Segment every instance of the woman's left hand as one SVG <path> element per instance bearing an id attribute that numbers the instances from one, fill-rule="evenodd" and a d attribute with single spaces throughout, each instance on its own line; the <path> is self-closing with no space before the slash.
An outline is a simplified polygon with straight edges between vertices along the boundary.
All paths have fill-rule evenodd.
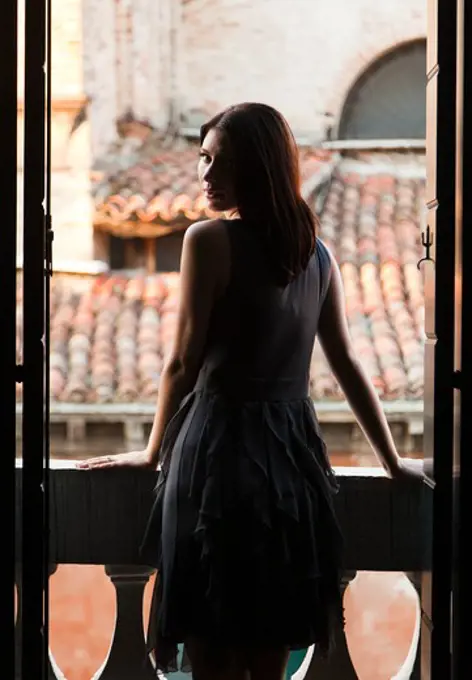
<path id="1" fill-rule="evenodd" d="M 96 457 L 82 461 L 76 464 L 76 468 L 84 470 L 114 468 L 118 467 L 150 469 L 157 470 L 157 465 L 146 450 L 139 450 L 113 455 Z"/>
<path id="2" fill-rule="evenodd" d="M 391 478 L 400 480 L 401 481 L 425 481 L 424 459 L 400 458 L 397 467 L 392 471 L 390 473 Z"/>

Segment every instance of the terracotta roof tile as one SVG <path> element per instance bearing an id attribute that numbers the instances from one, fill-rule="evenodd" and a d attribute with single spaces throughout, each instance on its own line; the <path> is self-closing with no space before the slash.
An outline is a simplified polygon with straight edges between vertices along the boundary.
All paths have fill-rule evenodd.
<path id="1" fill-rule="evenodd" d="M 345 288 L 347 316 L 354 346 L 382 398 L 386 399 L 422 397 L 423 388 L 424 304 L 422 278 L 416 264 L 421 255 L 420 234 L 424 211 L 425 172 L 423 160 L 419 157 L 373 156 L 365 158 L 344 160 L 340 163 L 332 179 L 321 217 L 321 236 L 338 260 Z M 313 375 L 330 375 L 324 382 L 324 396 L 340 394 L 334 378 L 329 373 L 323 355 L 315 351 L 313 358 Z M 313 388 L 317 394 L 320 388 L 314 384 Z"/>
<path id="2" fill-rule="evenodd" d="M 415 264 L 421 256 L 420 231 L 424 201 L 424 170 L 421 159 L 404 161 L 382 161 L 377 169 L 374 159 L 341 161 L 332 178 L 321 214 L 321 236 L 338 260 L 345 290 L 347 318 L 355 350 L 383 399 L 422 398 L 423 387 L 424 303 L 422 277 Z M 69 402 L 155 401 L 163 361 L 170 349 L 175 329 L 179 290 L 179 274 L 168 274 L 130 277 L 116 273 L 99 277 L 79 293 L 73 290 L 70 283 L 58 276 L 53 278 L 51 302 L 51 395 L 53 399 Z M 343 395 L 327 364 L 320 347 L 316 342 L 311 365 L 311 392 L 315 399 L 342 399 Z M 17 323 L 18 359 L 21 353 L 22 322 L 20 306 Z"/>
<path id="3" fill-rule="evenodd" d="M 94 224 L 96 228 L 109 231 L 118 235 L 155 236 L 167 232 L 169 228 L 185 228 L 190 222 L 215 216 L 208 208 L 197 181 L 198 145 L 183 139 L 168 140 L 152 132 L 143 138 L 124 137 L 95 168 L 93 174 L 93 191 L 95 203 Z M 300 163 L 302 182 L 309 182 L 331 158 L 330 152 L 301 149 L 300 154 Z"/>

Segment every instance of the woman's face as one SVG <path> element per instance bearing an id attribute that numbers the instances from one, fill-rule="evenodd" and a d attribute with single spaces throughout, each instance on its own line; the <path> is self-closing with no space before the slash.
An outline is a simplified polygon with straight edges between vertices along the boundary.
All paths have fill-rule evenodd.
<path id="1" fill-rule="evenodd" d="M 208 133 L 203 141 L 200 151 L 200 157 L 198 167 L 198 177 L 205 197 L 211 210 L 222 212 L 235 210 L 237 206 L 234 184 L 233 164 L 227 136 L 221 131 L 213 127 Z"/>

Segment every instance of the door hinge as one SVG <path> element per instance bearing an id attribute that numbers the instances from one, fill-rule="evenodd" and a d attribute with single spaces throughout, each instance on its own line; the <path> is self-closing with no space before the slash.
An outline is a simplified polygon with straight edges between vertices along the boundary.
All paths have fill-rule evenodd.
<path id="1" fill-rule="evenodd" d="M 15 381 L 20 384 L 23 383 L 24 379 L 24 365 L 22 364 L 17 364 L 15 368 Z"/>
<path id="2" fill-rule="evenodd" d="M 462 374 L 460 370 L 455 370 L 453 373 L 452 385 L 454 389 L 459 389 L 460 391 L 462 384 Z"/>

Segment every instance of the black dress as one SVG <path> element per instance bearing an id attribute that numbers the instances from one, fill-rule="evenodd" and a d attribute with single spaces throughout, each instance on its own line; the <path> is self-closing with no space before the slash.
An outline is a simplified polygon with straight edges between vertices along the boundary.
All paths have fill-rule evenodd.
<path id="1" fill-rule="evenodd" d="M 284 289 L 273 283 L 264 249 L 253 231 L 238 220 L 225 222 L 231 245 L 231 278 L 228 288 L 213 310 L 204 358 L 195 388 L 184 400 L 168 426 L 161 449 L 162 471 L 157 485 L 155 501 L 142 546 L 143 560 L 158 567 L 147 645 L 161 671 L 175 671 L 177 646 L 190 636 L 201 636 L 210 641 L 216 657 L 224 663 L 226 649 L 232 645 L 263 646 L 286 645 L 295 650 L 315 643 L 328 652 L 335 627 L 343 624 L 343 614 L 339 583 L 341 537 L 333 509 L 333 493 L 338 489 L 309 394 L 309 367 L 319 317 L 330 276 L 330 258 L 320 240 L 306 270 Z M 183 670 L 189 670 L 185 653 Z"/>

